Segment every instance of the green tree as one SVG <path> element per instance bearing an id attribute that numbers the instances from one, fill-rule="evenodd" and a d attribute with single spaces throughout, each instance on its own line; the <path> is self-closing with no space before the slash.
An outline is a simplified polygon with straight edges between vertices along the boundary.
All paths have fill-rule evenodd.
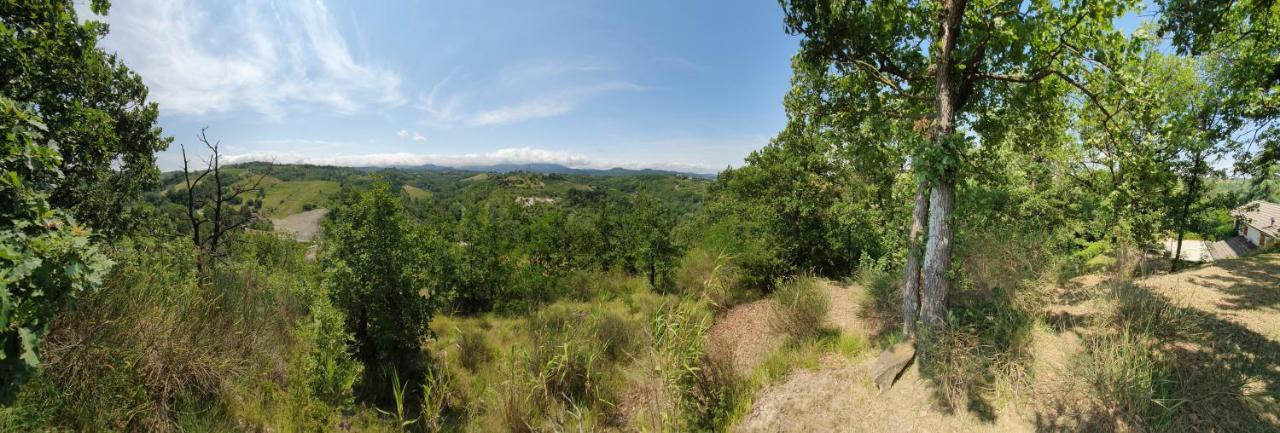
<path id="1" fill-rule="evenodd" d="M 1211 61 L 1213 66 L 1207 75 L 1215 88 L 1222 93 L 1222 101 L 1218 109 L 1224 118 L 1228 135 L 1248 141 L 1253 152 L 1245 152 L 1235 158 L 1238 170 L 1253 174 L 1255 185 L 1275 180 L 1280 168 L 1280 125 L 1275 124 L 1280 118 L 1280 3 L 1273 0 L 1207 1 L 1185 0 L 1157 0 L 1160 9 L 1159 28 L 1161 35 L 1170 37 L 1170 41 L 1179 54 L 1195 56 Z"/>
<path id="2" fill-rule="evenodd" d="M 390 192 L 387 183 L 378 182 L 371 191 L 356 194 L 352 201 L 336 209 L 332 220 L 325 224 L 326 242 L 323 259 L 326 270 L 324 281 L 333 296 L 335 306 L 343 310 L 354 338 L 355 353 L 366 365 L 366 388 L 380 392 L 386 388 L 381 386 L 392 370 L 411 377 L 421 370 L 421 340 L 429 334 L 428 322 L 448 295 L 439 284 L 445 254 L 440 237 L 407 219 L 398 196 Z"/>
<path id="3" fill-rule="evenodd" d="M 155 164 L 155 152 L 165 149 L 170 142 L 155 125 L 158 109 L 155 103 L 147 102 L 148 90 L 139 76 L 126 67 L 116 55 L 105 52 L 96 44 L 109 30 L 105 24 L 89 20 L 80 23 L 71 0 L 48 1 L 0 1 L 0 78 L 0 94 L 31 105 L 47 126 L 46 136 L 61 145 L 60 170 L 65 178 L 50 192 L 49 203 L 56 208 L 68 209 L 82 222 L 109 235 L 114 235 L 131 229 L 133 207 L 137 196 L 155 185 L 159 174 Z M 89 5 L 94 14 L 105 15 L 109 6 L 107 0 L 92 0 Z"/>
<path id="4" fill-rule="evenodd" d="M 676 223 L 676 215 L 650 194 L 641 193 L 631 201 L 629 232 L 633 238 L 632 267 L 647 278 L 650 287 L 654 289 L 669 289 L 673 272 L 681 251 L 680 247 L 673 242 L 672 233 Z"/>
<path id="5" fill-rule="evenodd" d="M 454 304 L 461 312 L 471 313 L 489 311 L 505 299 L 513 271 L 509 254 L 511 241 L 507 234 L 513 232 L 507 221 L 498 210 L 482 203 L 465 211 L 458 225 L 458 240 L 454 247 L 455 254 L 451 268 L 456 280 Z"/>
<path id="6" fill-rule="evenodd" d="M 50 205 L 47 199 L 48 191 L 55 190 L 64 180 L 59 170 L 60 156 L 55 143 L 45 137 L 46 126 L 36 115 L 9 99 L 0 97 L 0 348 L 0 399 L 8 397 L 27 376 L 38 368 L 41 342 L 57 312 L 72 302 L 81 294 L 98 288 L 111 263 L 91 240 L 92 233 L 65 212 Z"/>
<path id="7" fill-rule="evenodd" d="M 918 239 L 915 229 L 908 241 L 908 258 L 903 287 L 908 294 L 919 288 L 919 308 L 904 294 L 904 329 L 911 334 L 917 317 L 933 329 L 943 323 L 954 237 L 955 186 L 970 172 L 975 156 L 989 140 L 983 135 L 1004 129 L 982 121 L 987 113 L 998 111 L 1027 87 L 1058 81 L 1072 85 L 1091 98 L 1095 96 L 1079 77 L 1108 59 L 1110 48 L 1121 45 L 1125 37 L 1111 23 L 1134 4 L 1130 1 L 1048 2 L 942 0 L 937 2 L 890 1 L 884 2 L 781 0 L 788 31 L 804 36 L 797 59 L 815 69 L 832 69 L 850 82 L 859 99 L 875 107 L 885 107 L 890 112 L 863 118 L 882 119 L 887 115 L 912 124 L 924 140 L 911 154 L 911 165 L 920 180 L 911 226 L 922 228 L 927 217 L 927 237 L 919 272 L 915 270 Z M 1053 110 L 1061 101 L 1047 98 L 1045 110 Z"/>

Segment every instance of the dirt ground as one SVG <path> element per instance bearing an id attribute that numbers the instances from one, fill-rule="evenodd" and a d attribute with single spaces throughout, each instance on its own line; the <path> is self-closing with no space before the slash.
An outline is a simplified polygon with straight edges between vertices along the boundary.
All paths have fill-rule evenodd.
<path id="1" fill-rule="evenodd" d="M 1015 395 L 992 398 L 986 411 L 962 407 L 948 413 L 933 402 L 937 387 L 912 363 L 893 387 L 880 395 L 869 379 L 869 365 L 879 352 L 871 349 L 850 360 L 834 355 L 827 356 L 817 369 L 800 369 L 759 391 L 751 408 L 734 430 L 740 432 L 1029 432 L 1133 431 L 1120 414 L 1092 410 L 1080 389 L 1086 385 L 1071 373 L 1071 366 L 1087 338 L 1099 331 L 1096 320 L 1111 307 L 1101 295 L 1106 278 L 1087 274 L 1053 290 L 1043 312 L 1043 326 L 1034 327 L 1027 383 Z M 1193 428 L 1226 431 L 1242 428 L 1249 432 L 1266 425 L 1280 426 L 1280 307 L 1280 254 L 1228 260 L 1178 273 L 1156 276 L 1136 282 L 1181 308 L 1197 311 L 1212 331 L 1196 337 L 1225 343 L 1211 349 L 1201 344 L 1170 344 L 1167 355 L 1193 371 L 1215 377 L 1243 376 L 1248 380 L 1214 380 L 1235 387 L 1190 404 L 1182 412 L 1191 414 Z M 782 336 L 752 330 L 767 329 L 767 303 L 755 303 L 727 313 L 719 326 L 748 331 L 715 334 L 746 354 L 739 368 L 750 368 L 781 342 Z M 846 332 L 859 333 L 871 341 L 867 329 L 874 329 L 860 314 L 861 287 L 824 283 L 832 302 L 828 322 Z M 1199 353 L 1181 353 L 1197 346 Z"/>
<path id="2" fill-rule="evenodd" d="M 981 420 L 965 411 L 949 414 L 939 412 L 931 401 L 933 387 L 921 375 L 913 362 L 894 386 L 883 394 L 879 393 L 869 379 L 870 364 L 879 353 L 868 349 L 852 361 L 833 355 L 825 357 L 819 369 L 794 371 L 786 379 L 760 390 L 750 411 L 736 428 L 737 432 L 765 433 L 786 432 L 977 432 L 992 431 L 1009 432 L 1034 431 L 1033 425 L 1010 419 Z M 857 286 L 845 286 L 826 281 L 823 286 L 831 299 L 827 322 L 845 332 L 859 333 L 868 342 L 871 337 L 859 314 L 863 289 Z"/>
<path id="3" fill-rule="evenodd" d="M 1208 266 L 1177 273 L 1158 276 L 1141 281 L 1139 284 L 1165 296 L 1177 303 L 1223 318 L 1264 336 L 1273 341 L 1280 341 L 1280 254 L 1268 254 L 1246 259 L 1223 260 Z"/>
<path id="4" fill-rule="evenodd" d="M 753 369 L 763 361 L 778 347 L 784 342 L 784 337 L 773 330 L 769 322 L 769 316 L 772 312 L 774 301 L 770 299 L 764 299 L 734 307 L 717 320 L 708 331 L 707 338 L 712 350 L 729 350 L 735 371 L 743 375 L 750 374 Z"/>
<path id="5" fill-rule="evenodd" d="M 315 238 L 321 232 L 320 222 L 328 212 L 328 209 L 322 208 L 293 214 L 281 219 L 272 219 L 273 226 L 276 231 L 292 235 L 299 241 L 308 242 Z"/>

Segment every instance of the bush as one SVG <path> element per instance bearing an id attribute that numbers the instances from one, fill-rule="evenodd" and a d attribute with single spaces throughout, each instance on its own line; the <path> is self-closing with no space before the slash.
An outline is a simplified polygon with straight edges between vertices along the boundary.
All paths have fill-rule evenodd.
<path id="1" fill-rule="evenodd" d="M 783 333 L 797 339 L 803 339 L 815 336 L 825 328 L 826 318 L 829 306 L 829 299 L 814 277 L 797 277 L 783 280 L 776 284 L 773 296 L 775 303 L 769 322 L 776 332 Z"/>
<path id="2" fill-rule="evenodd" d="M 420 340 L 429 334 L 428 322 L 446 296 L 439 284 L 442 264 L 438 261 L 444 248 L 439 238 L 407 220 L 399 198 L 389 192 L 388 184 L 380 183 L 369 192 L 361 193 L 355 202 L 335 210 L 336 217 L 326 225 L 326 243 L 323 256 L 325 286 L 331 291 L 335 304 L 346 314 L 349 330 L 354 335 L 355 351 L 366 366 L 366 389 L 372 393 L 386 393 L 385 375 L 394 370 L 405 376 L 407 382 L 420 383 L 422 353 Z"/>
<path id="3" fill-rule="evenodd" d="M 232 256 L 204 283 L 196 278 L 194 251 L 186 240 L 159 243 L 123 240 L 111 256 L 120 263 L 104 281 L 104 290 L 86 297 L 55 319 L 47 344 L 49 356 L 42 375 L 19 392 L 10 413 L 39 412 L 39 417 L 16 416 L 18 431 L 181 431 L 194 424 L 213 430 L 282 430 L 283 425 L 302 430 L 320 430 L 335 412 L 316 399 L 341 402 L 350 394 L 349 383 L 358 367 L 344 353 L 341 321 L 324 312 L 324 305 L 310 305 L 315 298 L 315 279 L 303 261 L 301 245 L 265 235 L 249 235 L 233 245 Z M 240 420 L 240 426 L 224 425 L 232 419 Z M 0 409 L 0 425 L 7 415 Z"/>
<path id="4" fill-rule="evenodd" d="M 605 347 L 600 341 L 597 333 L 598 317 L 585 310 L 556 305 L 540 313 L 533 320 L 534 331 L 532 352 L 529 358 L 530 370 L 537 379 L 543 397 L 549 399 L 562 399 L 565 403 L 582 406 L 608 401 L 608 390 L 604 382 L 606 364 Z"/>
<path id="5" fill-rule="evenodd" d="M 0 98 L 0 130 L 6 131 L 0 138 L 0 203 L 0 260 L 0 306 L 0 402 L 4 401 L 41 363 L 41 341 L 49 331 L 49 324 L 56 314 L 82 294 L 96 290 L 112 264 L 91 241 L 91 231 L 79 225 L 67 214 L 50 206 L 47 193 L 63 181 L 58 167 L 62 160 L 55 143 L 44 139 L 45 126 L 38 117 L 6 98 Z"/>
<path id="6" fill-rule="evenodd" d="M 609 362 L 623 361 L 630 357 L 637 349 L 640 337 L 640 326 L 632 320 L 621 313 L 613 311 L 606 310 L 599 313 L 595 321 L 595 334 L 596 340 L 601 347 L 603 354 Z"/>
<path id="7" fill-rule="evenodd" d="M 1103 407 L 1115 409 L 1122 413 L 1140 417 L 1148 415 L 1154 407 L 1153 401 L 1158 398 L 1157 391 L 1160 383 L 1168 381 L 1171 374 L 1168 365 L 1157 359 L 1148 334 L 1135 333 L 1127 329 L 1120 329 L 1119 332 L 1105 333 L 1086 340 L 1083 354 L 1075 359 L 1074 372 L 1087 383 L 1093 395 Z"/>
<path id="8" fill-rule="evenodd" d="M 363 371 L 363 365 L 353 359 L 347 350 L 352 342 L 352 338 L 345 328 L 345 316 L 328 302 L 327 297 L 322 297 L 312 306 L 311 317 L 303 321 L 300 332 L 302 339 L 313 342 L 304 366 L 307 381 L 314 395 L 327 403 L 340 406 L 349 406 L 354 402 L 352 388 Z"/>
<path id="9" fill-rule="evenodd" d="M 458 358 L 461 365 L 469 370 L 474 371 L 492 359 L 494 354 L 494 349 L 488 338 L 487 334 L 482 329 L 468 328 L 459 332 L 456 342 L 458 346 Z"/>
<path id="10" fill-rule="evenodd" d="M 648 333 L 657 352 L 656 369 L 659 373 L 663 398 L 659 400 L 664 403 L 660 408 L 662 425 L 655 427 L 665 431 L 718 431 L 724 429 L 732 416 L 732 409 L 741 398 L 741 382 L 732 369 L 732 357 L 712 356 L 704 345 L 705 335 L 711 324 L 711 316 L 687 301 L 662 306 L 650 316 Z"/>

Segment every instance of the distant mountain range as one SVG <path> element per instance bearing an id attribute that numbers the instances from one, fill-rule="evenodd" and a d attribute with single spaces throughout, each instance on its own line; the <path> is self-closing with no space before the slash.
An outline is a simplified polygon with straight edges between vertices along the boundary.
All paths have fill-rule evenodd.
<path id="1" fill-rule="evenodd" d="M 429 164 L 414 166 L 396 166 L 392 168 L 410 171 L 447 171 L 454 170 L 497 173 L 517 172 L 521 171 L 545 174 L 573 174 L 603 176 L 657 175 L 678 175 L 696 178 L 711 179 L 717 178 L 715 174 L 683 172 L 669 170 L 612 168 L 608 169 L 589 169 L 571 168 L 560 164 L 544 163 L 526 164 L 473 165 L 452 167 Z M 375 170 L 388 167 L 361 167 L 362 170 Z"/>

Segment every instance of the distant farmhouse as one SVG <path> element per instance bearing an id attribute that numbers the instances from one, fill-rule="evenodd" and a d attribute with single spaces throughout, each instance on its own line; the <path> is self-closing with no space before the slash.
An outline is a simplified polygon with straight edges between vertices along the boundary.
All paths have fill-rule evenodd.
<path id="1" fill-rule="evenodd" d="M 1237 233 L 1254 246 L 1258 248 L 1263 248 L 1278 244 L 1280 236 L 1280 204 L 1263 201 L 1253 201 L 1232 211 L 1232 215 L 1237 219 Z"/>

